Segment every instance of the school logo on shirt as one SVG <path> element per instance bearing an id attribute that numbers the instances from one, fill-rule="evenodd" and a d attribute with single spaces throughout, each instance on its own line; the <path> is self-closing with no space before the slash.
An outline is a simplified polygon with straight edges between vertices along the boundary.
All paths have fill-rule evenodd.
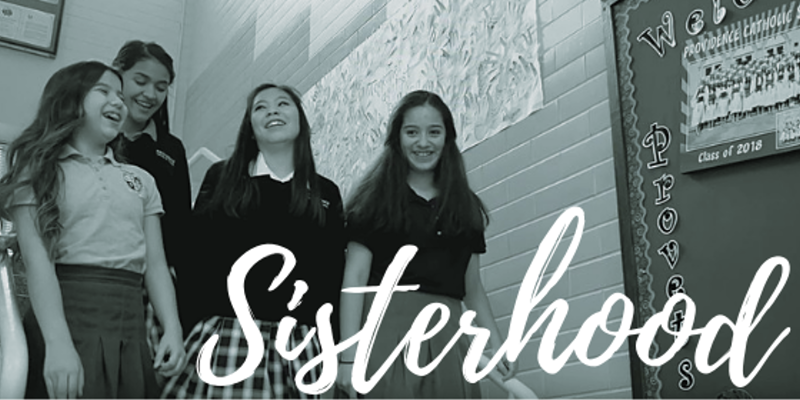
<path id="1" fill-rule="evenodd" d="M 123 176 L 125 181 L 130 188 L 138 193 L 140 192 L 142 187 L 142 183 L 139 177 L 128 171 L 124 171 Z"/>
<path id="2" fill-rule="evenodd" d="M 172 166 L 174 167 L 175 163 L 175 160 L 167 154 L 161 150 L 158 150 L 157 148 L 156 153 L 157 155 L 166 161 Z"/>

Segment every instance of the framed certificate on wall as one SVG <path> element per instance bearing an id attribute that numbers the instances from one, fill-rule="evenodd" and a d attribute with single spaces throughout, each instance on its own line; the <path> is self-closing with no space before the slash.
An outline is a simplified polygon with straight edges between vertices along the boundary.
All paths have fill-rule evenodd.
<path id="1" fill-rule="evenodd" d="M 52 58 L 56 55 L 59 35 L 65 0 L 0 0 L 0 45 Z"/>

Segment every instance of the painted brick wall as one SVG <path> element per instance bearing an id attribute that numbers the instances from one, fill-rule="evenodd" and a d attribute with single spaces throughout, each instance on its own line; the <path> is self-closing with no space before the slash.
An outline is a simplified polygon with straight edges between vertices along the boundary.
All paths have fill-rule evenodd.
<path id="1" fill-rule="evenodd" d="M 471 184 L 490 209 L 492 220 L 487 232 L 487 253 L 482 258 L 482 277 L 499 325 L 507 327 L 520 284 L 541 240 L 563 210 L 570 206 L 581 206 L 585 212 L 586 224 L 580 246 L 567 272 L 529 318 L 529 326 L 555 298 L 568 300 L 569 313 L 556 343 L 555 354 L 560 354 L 574 338 L 583 321 L 601 308 L 603 302 L 611 293 L 624 292 L 623 286 L 612 150 L 601 0 L 538 0 L 541 41 L 544 107 L 524 120 L 464 152 Z M 539 329 L 522 354 L 518 377 L 541 397 L 596 398 L 622 398 L 631 396 L 628 352 L 626 344 L 606 363 L 598 367 L 586 367 L 573 356 L 559 373 L 551 376 L 538 366 L 537 353 L 543 330 Z M 596 335 L 589 350 L 589 356 L 598 356 L 610 343 L 610 338 Z M 619 324 L 620 312 L 612 313 L 612 329 Z M 550 279 L 554 266 L 549 267 L 544 279 Z M 503 395 L 492 388 L 492 396 Z M 554 265 L 560 258 L 562 252 L 554 258 Z"/>
<path id="2" fill-rule="evenodd" d="M 173 57 L 177 67 L 181 68 L 180 53 L 184 14 L 184 0 L 141 0 L 134 2 L 123 0 L 82 0 L 78 1 L 66 1 L 63 17 L 57 56 L 52 59 L 0 46 L 0 141 L 12 141 L 32 120 L 46 81 L 59 69 L 75 62 L 92 59 L 110 63 L 120 47 L 128 40 L 135 39 L 159 42 Z M 177 86 L 173 84 L 170 94 L 176 93 Z"/>
<path id="3" fill-rule="evenodd" d="M 569 269 L 542 305 L 532 313 L 531 322 L 556 298 L 566 299 L 571 307 L 555 349 L 560 353 L 574 337 L 581 323 L 612 293 L 623 291 L 607 86 L 600 0 L 538 0 L 545 106 L 526 119 L 465 152 L 471 184 L 490 209 L 492 220 L 487 233 L 488 253 L 482 257 L 482 277 L 500 326 L 507 326 L 519 286 L 538 245 L 561 211 L 574 204 L 583 207 L 587 217 L 582 243 Z M 222 157 L 229 156 L 244 110 L 245 96 L 254 85 L 266 81 L 291 84 L 304 93 L 379 27 L 404 0 L 303 0 L 292 3 L 273 1 L 206 1 L 191 1 L 186 4 L 186 24 L 181 57 L 185 61 L 179 73 L 178 113 L 180 129 L 190 157 L 195 156 L 191 166 L 194 191 L 212 160 L 197 153 L 203 147 Z M 537 332 L 521 356 L 519 378 L 541 397 L 565 397 L 618 398 L 631 396 L 627 346 L 623 347 L 610 361 L 596 368 L 585 367 L 573 357 L 559 373 L 551 376 L 539 368 L 536 355 L 542 332 Z M 590 348 L 590 355 L 599 355 L 611 341 L 598 335 Z M 491 384 L 484 386 L 485 396 L 507 397 Z M 616 313 L 610 327 L 614 328 L 621 316 Z"/>

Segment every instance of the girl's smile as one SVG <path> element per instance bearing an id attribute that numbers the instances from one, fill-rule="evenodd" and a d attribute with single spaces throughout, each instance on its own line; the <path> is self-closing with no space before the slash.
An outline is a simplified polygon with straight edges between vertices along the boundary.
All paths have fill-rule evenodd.
<path id="1" fill-rule="evenodd" d="M 144 125 L 155 113 L 164 102 L 166 98 L 170 81 L 169 72 L 165 66 L 156 60 L 148 58 L 138 62 L 130 69 L 122 73 L 125 83 L 124 87 L 125 101 L 130 113 L 130 117 L 140 125 Z"/>
<path id="2" fill-rule="evenodd" d="M 117 136 L 120 130 L 121 126 L 127 115 L 127 109 L 122 99 L 122 84 L 118 77 L 107 70 L 87 94 L 83 100 L 84 122 L 79 130 L 74 133 L 82 140 L 87 140 L 102 147 Z"/>
<path id="3" fill-rule="evenodd" d="M 293 143 L 299 134 L 299 115 L 297 106 L 283 90 L 276 88 L 269 88 L 257 94 L 254 99 L 251 114 L 251 122 L 255 139 L 261 146 L 282 143 Z"/>
<path id="4" fill-rule="evenodd" d="M 411 171 L 418 172 L 432 172 L 438 164 L 445 142 L 445 132 L 444 123 L 440 113 L 434 108 L 429 105 L 424 105 L 409 109 L 404 115 L 400 138 L 401 149 L 408 161 Z"/>

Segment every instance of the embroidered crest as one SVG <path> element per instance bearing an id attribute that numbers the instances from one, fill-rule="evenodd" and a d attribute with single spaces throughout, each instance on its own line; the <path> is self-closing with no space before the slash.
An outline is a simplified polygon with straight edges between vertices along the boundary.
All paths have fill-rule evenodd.
<path id="1" fill-rule="evenodd" d="M 138 193 L 142 188 L 142 184 L 141 180 L 137 176 L 130 172 L 124 170 L 123 175 L 125 181 L 130 188 Z"/>

